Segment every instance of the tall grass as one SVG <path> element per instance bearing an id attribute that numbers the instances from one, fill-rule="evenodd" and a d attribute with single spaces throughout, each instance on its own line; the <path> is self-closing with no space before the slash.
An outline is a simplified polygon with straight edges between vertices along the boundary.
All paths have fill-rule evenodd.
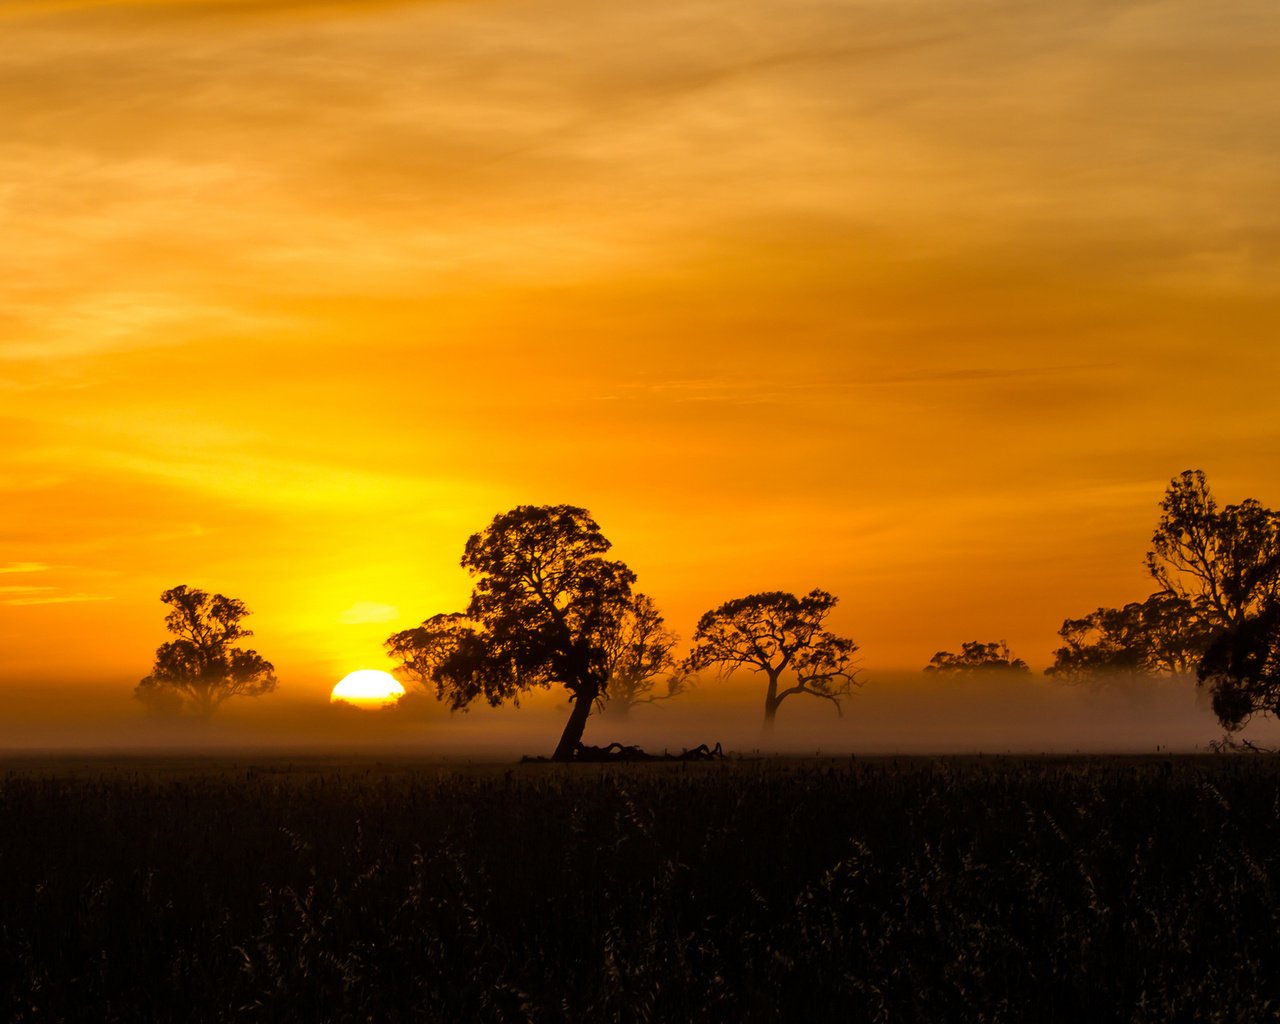
<path id="1" fill-rule="evenodd" d="M 431 1021 L 511 1020 L 1234 1021 L 1270 1019 L 1280 1006 L 1280 974 L 1274 968 L 1280 862 L 1280 767 L 1268 760 L 1220 758 L 1166 761 L 1033 759 L 490 769 L 233 769 L 185 774 L 107 769 L 85 775 L 12 771 L 0 783 L 0 1015 L 12 1021 L 90 1020 Z"/>

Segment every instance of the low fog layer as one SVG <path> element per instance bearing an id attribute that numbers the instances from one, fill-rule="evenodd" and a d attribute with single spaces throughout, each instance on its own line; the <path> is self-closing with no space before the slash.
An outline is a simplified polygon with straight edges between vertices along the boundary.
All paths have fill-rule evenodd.
<path id="1" fill-rule="evenodd" d="M 660 752 L 720 742 L 727 751 L 799 754 L 1126 752 L 1199 751 L 1224 734 L 1203 696 L 1190 681 L 1116 679 L 1101 687 L 1068 686 L 1035 676 L 940 676 L 914 672 L 869 673 L 865 685 L 844 702 L 843 717 L 829 702 L 797 695 L 782 706 L 773 735 L 761 732 L 763 681 L 745 674 L 729 680 L 705 679 L 691 692 L 674 700 L 636 707 L 625 718 L 607 710 L 589 719 L 584 742 L 598 746 L 617 741 Z M 118 686 L 67 687 L 9 694 L 0 728 L 0 747 L 10 750 L 210 751 L 231 748 L 262 750 L 352 750 L 495 759 L 551 754 L 569 711 L 560 691 L 535 694 L 519 708 L 480 708 L 452 715 L 430 697 L 412 692 L 394 709 L 366 710 L 283 694 L 226 704 L 210 722 L 151 715 L 129 696 L 132 687 L 124 680 Z M 1240 735 L 1267 745 L 1280 740 L 1280 725 L 1255 721 Z"/>

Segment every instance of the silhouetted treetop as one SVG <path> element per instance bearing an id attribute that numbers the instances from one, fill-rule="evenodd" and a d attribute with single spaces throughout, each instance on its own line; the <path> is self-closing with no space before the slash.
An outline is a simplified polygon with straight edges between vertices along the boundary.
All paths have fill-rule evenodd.
<path id="1" fill-rule="evenodd" d="M 1023 660 L 1013 656 L 1004 640 L 996 642 L 983 642 L 975 641 L 963 642 L 959 653 L 940 651 L 934 654 L 924 671 L 939 672 L 1000 672 L 1029 673 L 1029 668 Z"/>
<path id="2" fill-rule="evenodd" d="M 1280 516 L 1253 499 L 1219 509 L 1202 470 L 1187 470 L 1171 481 L 1161 504 L 1161 516 L 1146 559 L 1150 573 L 1166 591 L 1189 602 L 1196 616 L 1216 627 L 1234 626 L 1280 594 Z"/>
<path id="3" fill-rule="evenodd" d="M 605 646 L 622 616 L 636 575 L 623 563 L 602 557 L 612 547 L 585 509 L 567 505 L 547 506 L 524 505 L 496 517 L 486 530 L 469 537 L 461 563 L 476 580 L 466 615 L 483 626 L 489 644 L 497 644 L 519 670 L 539 676 L 544 684 L 595 675 L 603 679 Z"/>
<path id="4" fill-rule="evenodd" d="M 1159 592 L 1140 602 L 1132 602 L 1118 609 L 1102 607 L 1082 618 L 1065 620 L 1058 634 L 1065 643 L 1054 652 L 1054 663 L 1046 671 L 1046 675 L 1056 676 L 1070 682 L 1105 682 L 1108 677 L 1166 675 L 1183 678 L 1193 673 L 1213 634 L 1213 628 L 1195 615 L 1191 602 L 1170 592 Z"/>
<path id="5" fill-rule="evenodd" d="M 515 699 L 526 689 L 561 684 L 569 691 L 573 707 L 554 757 L 567 760 L 580 742 L 593 702 L 605 695 L 610 669 L 610 648 L 630 604 L 634 574 L 624 563 L 604 557 L 611 546 L 585 508 L 566 505 L 541 506 L 523 505 L 495 517 L 487 528 L 469 537 L 461 562 L 474 578 L 473 592 L 465 614 L 434 616 L 415 629 L 396 634 L 387 641 L 387 648 L 402 661 L 403 671 L 434 683 L 439 696 L 458 710 L 480 697 L 493 704 Z"/>
<path id="6" fill-rule="evenodd" d="M 176 695 L 198 715 L 209 716 L 227 699 L 238 696 L 257 696 L 274 691 L 276 683 L 273 666 L 255 651 L 238 649 L 234 644 L 252 635 L 240 622 L 250 613 L 242 601 L 181 585 L 164 592 L 160 599 L 171 608 L 165 619 L 166 628 L 177 638 L 158 647 L 152 672 L 135 687 L 135 697 L 153 706 L 159 705 Z"/>
<path id="7" fill-rule="evenodd" d="M 786 592 L 764 592 L 730 600 L 699 618 L 687 664 L 694 671 L 719 663 L 728 674 L 743 666 L 764 673 L 768 680 L 765 704 L 765 727 L 772 727 L 779 706 L 790 696 L 806 694 L 831 701 L 840 713 L 840 699 L 851 692 L 857 671 L 852 660 L 858 645 L 823 628 L 825 621 L 839 598 L 816 588 L 802 598 Z M 794 674 L 795 684 L 779 690 L 779 681 L 786 672 Z"/>

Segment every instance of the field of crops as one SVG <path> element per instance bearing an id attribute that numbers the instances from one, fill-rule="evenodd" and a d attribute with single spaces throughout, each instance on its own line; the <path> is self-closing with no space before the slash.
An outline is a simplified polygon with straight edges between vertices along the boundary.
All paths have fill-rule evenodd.
<path id="1" fill-rule="evenodd" d="M 625 766 L 448 767 L 401 763 L 88 763 L 73 767 L 33 761 L 7 768 L 0 786 L 0 1018 L 12 1021 L 483 1021 L 819 1021 L 1261 1021 L 1280 1009 L 1280 970 L 1275 969 L 1280 878 L 1280 766 L 1264 756 L 1171 759 L 903 759 Z"/>

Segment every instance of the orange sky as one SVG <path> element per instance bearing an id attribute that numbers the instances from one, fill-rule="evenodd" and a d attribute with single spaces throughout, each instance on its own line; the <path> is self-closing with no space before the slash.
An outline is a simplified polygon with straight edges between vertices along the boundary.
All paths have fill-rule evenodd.
<path id="1" fill-rule="evenodd" d="M 1280 96 L 1274 71 L 1280 9 L 1272 0 L 941 4 L 912 0 L 662 0 L 630 5 L 566 0 L 353 3 L 12 0 L 0 6 L 0 471 L 0 687 L 137 680 L 164 636 L 159 592 L 180 582 L 241 597 L 284 691 L 321 696 L 349 669 L 381 666 L 385 635 L 464 602 L 470 585 L 457 564 L 466 536 L 518 502 L 586 505 L 684 637 L 704 609 L 751 590 L 827 588 L 844 598 L 834 625 L 862 644 L 865 670 L 914 668 L 966 639 L 1004 639 L 1037 669 L 1046 665 L 1062 618 L 1149 592 L 1141 563 L 1165 482 L 1183 468 L 1204 468 L 1220 498 L 1280 504 Z"/>

